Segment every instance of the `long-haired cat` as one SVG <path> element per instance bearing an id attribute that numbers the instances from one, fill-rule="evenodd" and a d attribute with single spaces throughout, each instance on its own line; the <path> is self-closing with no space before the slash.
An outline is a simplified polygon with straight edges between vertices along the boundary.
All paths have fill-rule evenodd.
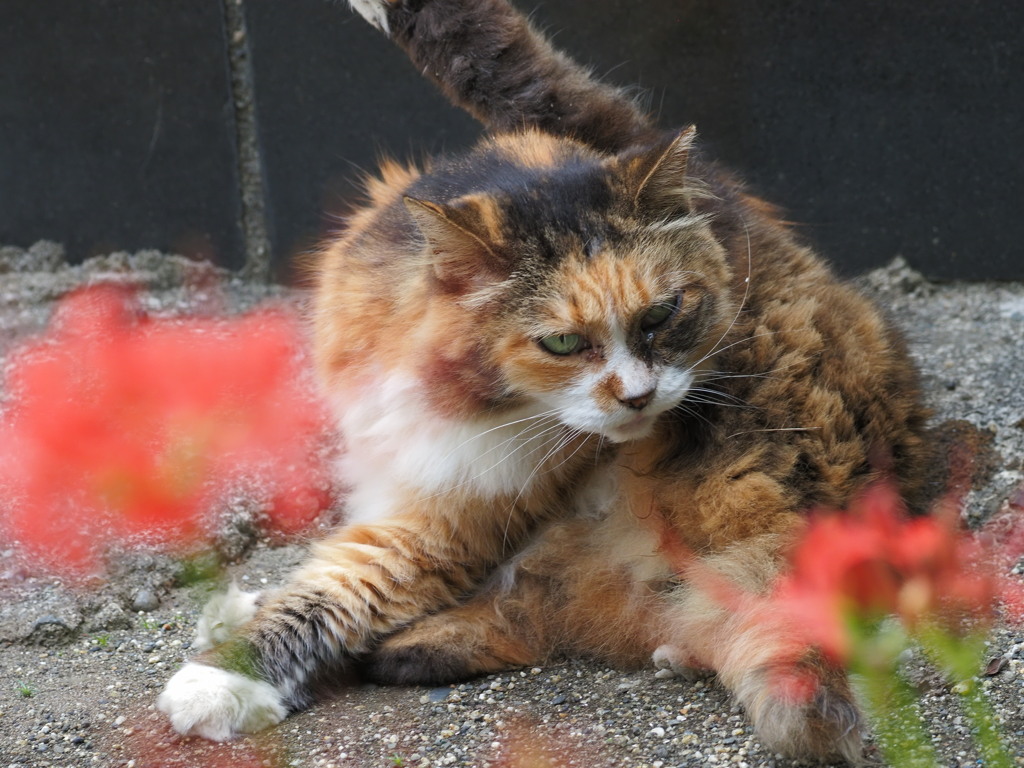
<path id="1" fill-rule="evenodd" d="M 351 0 L 358 11 L 404 48 L 418 68 L 492 130 L 473 151 L 418 169 L 386 163 L 342 235 L 324 246 L 318 265 L 311 326 L 320 375 L 344 438 L 349 523 L 321 542 L 284 588 L 233 612 L 250 618 L 219 644 L 196 657 L 170 680 L 158 703 L 178 731 L 219 739 L 267 727 L 310 703 L 314 688 L 356 668 L 383 682 L 442 683 L 567 654 L 587 655 L 615 664 L 711 668 L 734 694 L 769 749 L 808 758 L 860 757 L 859 718 L 844 674 L 789 633 L 714 599 L 692 576 L 714 572 L 755 595 L 769 591 L 809 508 L 841 505 L 884 474 L 912 497 L 920 489 L 923 453 L 917 382 L 900 341 L 869 303 L 836 279 L 763 203 L 699 155 L 694 129 L 663 135 L 625 92 L 603 84 L 549 45 L 505 0 Z M 792 697 L 772 681 L 782 658 L 818 681 L 813 697 Z M 688 567 L 669 554 L 682 547 L 696 555 Z"/>

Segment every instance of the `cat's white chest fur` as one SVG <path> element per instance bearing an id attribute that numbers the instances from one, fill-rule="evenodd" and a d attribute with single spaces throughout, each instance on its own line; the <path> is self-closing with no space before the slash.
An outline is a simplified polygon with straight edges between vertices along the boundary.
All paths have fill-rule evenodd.
<path id="1" fill-rule="evenodd" d="M 559 448 L 566 430 L 555 416 L 538 403 L 496 415 L 464 420 L 443 418 L 428 410 L 415 379 L 392 374 L 377 380 L 376 386 L 364 388 L 354 398 L 351 392 L 337 398 L 335 410 L 344 440 L 344 453 L 339 463 L 340 478 L 352 489 L 347 503 L 351 522 L 370 522 L 395 513 L 403 497 L 411 491 L 419 495 L 444 493 L 458 488 L 485 498 L 524 492 L 537 477 L 540 463 Z"/>

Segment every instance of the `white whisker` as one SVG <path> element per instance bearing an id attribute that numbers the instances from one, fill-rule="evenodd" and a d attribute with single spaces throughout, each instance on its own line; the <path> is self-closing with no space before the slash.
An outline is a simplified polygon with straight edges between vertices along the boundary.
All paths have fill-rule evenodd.
<path id="1" fill-rule="evenodd" d="M 741 217 L 746 238 L 747 250 L 747 262 L 748 270 L 747 275 L 744 281 L 745 285 L 744 293 L 738 306 L 735 314 L 729 325 L 707 354 L 689 368 L 691 371 L 696 368 L 702 363 L 715 354 L 719 353 L 718 345 L 722 343 L 736 324 L 744 309 L 748 298 L 751 286 L 752 268 L 752 248 L 750 238 L 749 228 L 745 220 Z"/>
<path id="2" fill-rule="evenodd" d="M 690 416 L 701 420 L 710 427 L 714 427 L 714 423 L 710 421 L 707 417 L 700 413 L 696 410 L 687 406 L 685 399 L 684 401 L 676 406 L 676 409 Z"/>
<path id="3" fill-rule="evenodd" d="M 748 434 L 767 432 L 785 432 L 796 431 L 800 432 L 807 431 L 814 431 L 820 429 L 820 427 L 807 427 L 803 428 L 797 427 L 791 428 L 769 428 L 741 431 L 729 435 L 724 439 L 730 439 L 737 436 Z"/>
<path id="4" fill-rule="evenodd" d="M 556 409 L 550 409 L 543 412 L 500 424 L 491 428 L 475 434 L 457 445 L 448 452 L 442 459 L 442 461 L 446 460 L 457 451 L 466 445 L 479 439 L 492 432 L 510 427 L 524 422 L 541 419 L 552 415 L 556 413 Z"/>
<path id="5" fill-rule="evenodd" d="M 503 535 L 503 549 L 508 543 L 508 531 L 516 505 L 522 497 L 534 478 L 547 461 L 584 432 L 580 429 L 571 429 L 554 441 L 555 445 L 547 451 L 542 459 L 536 463 L 519 492 L 506 509 L 507 517 Z M 583 440 L 572 456 L 588 441 Z"/>
<path id="6" fill-rule="evenodd" d="M 712 356 L 720 353 L 738 345 L 759 338 L 777 335 L 784 332 L 782 329 L 775 331 L 769 331 L 762 333 L 744 337 L 723 347 L 711 350 L 703 357 L 691 366 L 690 370 L 692 370 Z M 786 329 L 786 331 L 798 330 L 800 329 Z"/>
<path id="7" fill-rule="evenodd" d="M 729 392 L 721 390 L 693 386 L 689 390 L 689 392 L 695 393 L 724 400 L 729 400 L 736 404 L 744 405 L 751 407 L 741 398 Z"/>
<path id="8" fill-rule="evenodd" d="M 731 408 L 737 408 L 745 410 L 759 410 L 757 407 L 742 403 L 730 403 L 717 400 L 687 396 L 683 402 L 697 404 Z"/>
<path id="9" fill-rule="evenodd" d="M 546 470 L 547 473 L 553 472 L 571 460 L 585 446 L 587 442 L 586 440 L 582 440 L 575 450 L 568 456 L 561 461 L 556 465 Z M 583 433 L 577 430 L 577 436 Z"/>
<path id="10" fill-rule="evenodd" d="M 434 493 L 423 497 L 426 500 L 437 498 L 471 484 L 501 466 L 504 462 L 512 459 L 515 454 L 550 433 L 557 433 L 563 429 L 563 425 L 550 416 L 546 418 L 554 422 L 552 423 L 532 425 L 480 456 L 482 456 L 517 439 L 524 440 L 520 444 L 500 457 L 493 463 L 471 476 L 454 485 L 440 489 Z M 538 445 L 534 445 L 529 453 L 533 453 L 547 446 L 548 441 L 544 440 Z M 541 426 L 545 427 L 539 432 L 525 437 L 527 431 Z"/>

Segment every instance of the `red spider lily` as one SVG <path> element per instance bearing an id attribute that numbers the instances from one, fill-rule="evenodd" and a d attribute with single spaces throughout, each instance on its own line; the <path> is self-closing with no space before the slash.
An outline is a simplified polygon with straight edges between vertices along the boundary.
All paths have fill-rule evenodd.
<path id="1" fill-rule="evenodd" d="M 308 523 L 322 507 L 323 470 L 316 458 L 315 443 L 323 424 L 319 407 L 296 374 L 299 349 L 296 322 L 283 312 L 257 312 L 235 319 L 152 319 L 135 310 L 129 292 L 104 286 L 73 293 L 60 304 L 48 336 L 17 351 L 8 363 L 6 407 L 0 415 L 0 474 L 5 532 L 37 560 L 63 574 L 93 572 L 108 545 L 142 533 L 160 543 L 187 546 L 198 540 L 211 522 L 210 507 L 232 482 L 257 482 L 272 502 L 269 521 L 280 530 L 293 531 Z"/>
<path id="2" fill-rule="evenodd" d="M 777 628 L 776 637 L 788 637 L 791 642 L 780 648 L 780 696 L 798 700 L 814 690 L 795 665 L 808 648 L 817 648 L 840 664 L 849 664 L 859 638 L 854 625 L 866 626 L 894 614 L 912 634 L 921 623 L 957 635 L 967 626 L 984 625 L 992 618 L 996 605 L 1001 603 L 1009 616 L 1024 617 L 1024 586 L 1008 574 L 1024 550 L 1024 486 L 1007 503 L 1006 512 L 977 534 L 958 530 L 958 506 L 953 495 L 939 501 L 930 517 L 907 518 L 895 489 L 882 483 L 868 490 L 844 512 L 820 512 L 813 516 L 790 554 L 790 567 L 769 595 L 751 595 L 704 563 L 690 550 L 666 520 L 653 516 L 660 536 L 659 551 L 687 581 L 738 616 L 744 616 L 750 622 Z"/>
<path id="3" fill-rule="evenodd" d="M 992 618 L 994 607 L 1001 598 L 1015 596 L 1015 586 L 1000 574 L 995 564 L 1006 559 L 1006 548 L 994 547 L 986 534 L 974 535 L 957 530 L 954 505 L 942 502 L 931 517 L 905 518 L 896 492 L 889 486 L 878 484 L 857 500 L 845 514 L 821 514 L 814 518 L 792 554 L 792 569 L 778 584 L 770 603 L 795 626 L 803 627 L 810 643 L 842 663 L 850 658 L 849 619 L 874 620 L 895 614 L 911 633 L 923 621 L 955 634 L 966 620 L 987 622 Z"/>
<path id="4" fill-rule="evenodd" d="M 659 551 L 688 582 L 747 623 L 769 633 L 778 644 L 772 666 L 774 693 L 781 700 L 797 703 L 812 700 L 821 683 L 800 664 L 809 649 L 816 649 L 860 676 L 864 701 L 886 761 L 898 767 L 938 763 L 915 704 L 915 691 L 898 673 L 900 653 L 915 641 L 944 674 L 963 683 L 958 689 L 986 765 L 1009 768 L 1013 761 L 995 726 L 988 702 L 971 680 L 978 674 L 986 631 L 999 603 L 1011 620 L 1024 618 L 1024 585 L 1009 574 L 1024 552 L 1024 485 L 1012 494 L 999 514 L 977 534 L 958 530 L 959 506 L 955 492 L 938 502 L 931 517 L 907 518 L 894 488 L 878 484 L 853 503 L 848 511 L 813 515 L 791 554 L 790 568 L 767 596 L 748 593 L 696 557 L 666 520 L 651 515 L 660 532 Z M 893 614 L 899 623 L 882 621 Z"/>

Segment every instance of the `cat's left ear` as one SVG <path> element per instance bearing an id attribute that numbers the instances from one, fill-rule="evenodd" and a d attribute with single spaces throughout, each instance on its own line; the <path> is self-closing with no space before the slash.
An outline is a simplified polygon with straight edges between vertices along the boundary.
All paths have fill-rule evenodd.
<path id="1" fill-rule="evenodd" d="M 494 216 L 489 216 L 488 200 L 473 194 L 444 205 L 409 197 L 404 198 L 405 205 L 425 240 L 435 275 L 441 284 L 449 290 L 460 292 L 476 289 L 503 276 L 503 263 L 496 251 L 492 229 Z"/>
<path id="2" fill-rule="evenodd" d="M 644 150 L 630 150 L 616 157 L 613 161 L 624 178 L 628 191 L 637 210 L 661 218 L 688 213 L 691 208 L 693 196 L 697 191 L 696 186 L 688 183 L 687 170 L 690 153 L 696 137 L 696 127 L 690 126 L 677 134 L 668 142 Z"/>

